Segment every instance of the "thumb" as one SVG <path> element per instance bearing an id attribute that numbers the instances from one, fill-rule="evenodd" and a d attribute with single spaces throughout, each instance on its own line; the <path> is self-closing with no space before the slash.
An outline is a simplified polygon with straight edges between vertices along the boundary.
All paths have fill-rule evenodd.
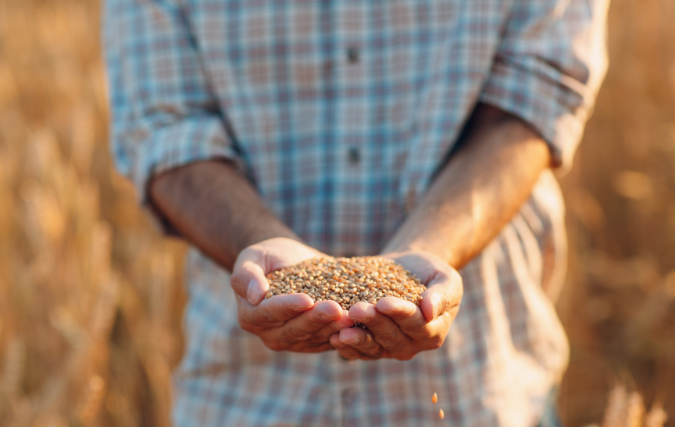
<path id="1" fill-rule="evenodd" d="M 463 293 L 463 286 L 462 279 L 458 272 L 454 270 L 449 274 L 438 275 L 428 286 L 426 291 L 422 294 L 423 298 L 420 304 L 420 308 L 427 322 L 431 322 L 444 313 L 451 310 L 460 305 Z"/>
<path id="2" fill-rule="evenodd" d="M 253 305 L 258 305 L 263 299 L 265 294 L 269 288 L 269 283 L 265 276 L 264 265 L 264 256 L 257 251 L 249 249 L 242 251 L 237 259 L 231 279 L 231 285 L 236 294 L 247 300 Z"/>

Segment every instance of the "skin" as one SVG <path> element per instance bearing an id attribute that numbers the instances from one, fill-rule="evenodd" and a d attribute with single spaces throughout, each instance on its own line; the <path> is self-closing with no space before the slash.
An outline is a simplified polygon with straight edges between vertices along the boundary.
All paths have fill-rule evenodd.
<path id="1" fill-rule="evenodd" d="M 374 359 L 385 357 L 408 360 L 421 351 L 438 348 L 442 345 L 459 308 L 462 294 L 462 283 L 457 271 L 483 250 L 510 220 L 529 196 L 541 173 L 551 165 L 550 152 L 544 141 L 519 119 L 493 107 L 480 104 L 467 127 L 463 146 L 442 169 L 420 203 L 381 252 L 387 256 L 391 256 L 424 280 L 430 280 L 420 307 L 398 298 L 384 298 L 374 305 L 358 303 L 349 310 L 350 318 L 366 325 L 369 332 L 357 328 L 343 329 L 329 340 L 343 357 L 350 359 Z M 371 340 L 366 339 L 368 333 L 372 333 Z M 405 255 L 394 255 L 402 251 Z"/>
<path id="2" fill-rule="evenodd" d="M 298 237 L 266 208 L 249 182 L 231 163 L 224 161 L 198 162 L 159 174 L 149 185 L 150 199 L 160 213 L 189 241 L 225 268 L 233 272 L 231 283 L 237 297 L 239 322 L 242 328 L 259 336 L 270 349 L 300 352 L 316 352 L 336 349 L 344 358 L 369 360 L 381 358 L 410 359 L 420 352 L 440 348 L 460 307 L 463 287 L 458 270 L 475 256 L 499 233 L 529 196 L 542 171 L 550 166 L 550 153 L 544 141 L 520 120 L 496 108 L 479 103 L 462 137 L 462 147 L 441 170 L 421 201 L 383 250 L 382 255 L 396 260 L 421 278 L 427 287 L 420 306 L 392 297 L 384 298 L 374 305 L 359 302 L 347 312 L 331 301 L 316 303 L 306 294 L 291 294 L 263 300 L 269 284 L 264 276 L 270 272 L 323 254 L 303 244 Z M 365 324 L 369 332 L 353 327 L 353 320 Z"/>

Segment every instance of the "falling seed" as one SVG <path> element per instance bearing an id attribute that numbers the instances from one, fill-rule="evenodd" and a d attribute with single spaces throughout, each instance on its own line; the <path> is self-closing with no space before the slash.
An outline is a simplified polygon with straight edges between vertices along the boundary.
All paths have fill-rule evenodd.
<path id="1" fill-rule="evenodd" d="M 432 398 L 432 403 L 436 404 L 438 400 L 437 393 L 433 393 Z"/>
<path id="2" fill-rule="evenodd" d="M 441 410 L 439 410 L 439 417 L 441 420 L 444 419 L 444 412 L 441 408 Z"/>

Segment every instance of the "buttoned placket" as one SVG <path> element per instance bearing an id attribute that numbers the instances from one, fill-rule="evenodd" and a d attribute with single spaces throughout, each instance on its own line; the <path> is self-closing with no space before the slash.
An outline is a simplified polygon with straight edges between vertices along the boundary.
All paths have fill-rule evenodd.
<path id="1" fill-rule="evenodd" d="M 347 62 L 346 67 L 354 68 L 359 66 L 360 52 L 358 47 L 354 45 L 350 45 L 346 50 L 346 60 Z M 361 158 L 361 148 L 357 145 L 350 145 L 347 151 L 347 158 L 349 165 L 353 167 L 357 166 L 360 162 Z"/>
<path id="2" fill-rule="evenodd" d="M 356 425 L 356 406 L 357 390 L 353 387 L 346 387 L 342 392 L 341 398 L 342 402 L 342 413 L 343 427 L 352 427 Z"/>
<path id="3" fill-rule="evenodd" d="M 367 104 L 364 95 L 352 92 L 366 81 L 366 68 L 367 64 L 364 40 L 366 39 L 366 16 L 367 6 L 358 1 L 339 2 L 336 12 L 337 24 L 334 28 L 336 37 L 341 43 L 335 46 L 339 49 L 339 59 L 336 72 L 336 76 L 340 84 L 348 86 L 352 91 L 347 92 L 345 86 L 339 87 L 339 101 L 337 126 L 339 134 L 346 138 L 339 143 L 341 161 L 345 166 L 346 180 L 363 173 L 364 153 L 362 139 L 352 139 L 351 135 L 360 133 L 366 125 Z M 336 379 L 337 396 L 339 400 L 340 415 L 338 425 L 342 427 L 356 427 L 361 425 L 363 415 L 359 406 L 356 374 L 357 364 L 362 362 L 342 359 L 338 365 L 340 373 Z"/>

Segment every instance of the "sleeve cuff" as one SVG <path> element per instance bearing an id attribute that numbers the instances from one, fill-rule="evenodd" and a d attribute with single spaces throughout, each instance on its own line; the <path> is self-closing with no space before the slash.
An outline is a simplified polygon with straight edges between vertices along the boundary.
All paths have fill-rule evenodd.
<path id="1" fill-rule="evenodd" d="M 153 177 L 163 172 L 197 161 L 220 159 L 232 160 L 240 170 L 244 170 L 244 166 L 238 154 L 227 136 L 220 119 L 208 116 L 186 117 L 175 123 L 151 130 L 136 130 L 133 135 L 127 141 L 129 145 L 136 152 L 131 157 L 134 161 L 128 171 L 142 205 L 148 209 L 163 232 L 169 235 L 180 236 L 177 232 L 150 202 L 148 185 Z"/>
<path id="2" fill-rule="evenodd" d="M 565 76 L 555 76 L 554 70 L 535 71 L 539 68 L 551 66 L 537 63 L 537 58 L 528 58 L 532 63 L 509 64 L 497 59 L 480 97 L 481 102 L 497 107 L 524 120 L 546 141 L 549 146 L 554 166 L 568 169 L 571 165 L 575 150 L 579 143 L 588 114 L 583 93 L 583 84 Z"/>

